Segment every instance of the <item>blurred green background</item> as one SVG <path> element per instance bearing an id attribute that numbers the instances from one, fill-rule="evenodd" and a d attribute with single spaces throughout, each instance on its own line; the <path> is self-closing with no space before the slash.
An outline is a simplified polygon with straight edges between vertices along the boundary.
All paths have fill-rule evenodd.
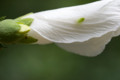
<path id="1" fill-rule="evenodd" d="M 109 43 L 104 51 L 101 55 L 92 58 L 80 56 L 72 53 L 67 52 L 61 49 L 54 44 L 46 45 L 10 45 L 6 48 L 0 51 L 0 80 L 120 80 L 120 37 L 116 37 L 118 38 L 113 38 L 111 42 Z M 96 1 L 94 0 L 0 0 L 0 16 L 4 16 L 7 15 L 7 18 L 15 18 L 30 12 L 35 12 L 52 9 L 64 7 L 68 6 L 72 6 L 91 2 Z"/>

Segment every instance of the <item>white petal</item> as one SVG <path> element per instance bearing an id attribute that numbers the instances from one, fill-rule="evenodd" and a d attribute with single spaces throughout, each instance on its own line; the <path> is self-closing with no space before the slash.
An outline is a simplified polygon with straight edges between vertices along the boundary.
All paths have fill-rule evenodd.
<path id="1" fill-rule="evenodd" d="M 52 42 L 44 38 L 35 31 L 32 29 L 31 30 L 28 34 L 28 36 L 32 36 L 32 37 L 37 39 L 38 41 L 33 44 L 48 44 L 52 43 Z"/>
<path id="2" fill-rule="evenodd" d="M 35 20 L 31 26 L 31 28 L 35 31 L 41 36 L 53 42 L 60 43 L 68 43 L 79 42 L 83 42 L 91 39 L 96 37 L 100 37 L 108 33 L 108 32 L 115 31 L 120 27 L 120 0 L 102 0 L 104 1 L 99 1 L 85 5 L 70 7 L 53 10 L 45 11 L 33 14 L 27 17 L 33 17 Z M 76 22 L 81 18 L 85 18 L 85 20 L 84 22 L 79 24 L 79 23 Z"/>
<path id="3" fill-rule="evenodd" d="M 38 31 L 35 27 L 37 27 L 41 26 L 42 27 L 43 26 L 44 28 L 45 24 L 43 21 L 37 19 L 36 20 L 34 15 L 33 15 L 28 15 L 22 18 L 33 18 L 34 20 L 31 25 L 30 27 L 31 29 L 29 33 L 28 32 L 28 36 L 30 36 L 38 40 L 38 41 L 33 44 L 48 44 L 53 43 L 51 41 L 45 38 L 41 35 L 40 35 Z M 44 31 L 43 28 L 42 30 Z"/>
<path id="4" fill-rule="evenodd" d="M 90 57 L 95 56 L 96 56 L 101 53 L 104 49 L 106 44 L 110 41 L 112 36 L 113 36 L 113 33 L 109 33 L 103 36 L 98 38 L 94 38 L 85 42 L 79 42 L 67 44 L 60 44 L 62 43 L 57 44 L 57 45 L 66 50 L 80 55 L 87 56 L 92 56 Z"/>

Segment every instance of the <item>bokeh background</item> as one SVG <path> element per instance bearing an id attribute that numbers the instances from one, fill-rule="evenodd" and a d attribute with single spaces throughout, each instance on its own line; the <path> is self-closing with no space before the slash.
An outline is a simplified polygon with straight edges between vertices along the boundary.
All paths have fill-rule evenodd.
<path id="1" fill-rule="evenodd" d="M 117 37 L 112 39 L 112 41 L 108 44 L 106 48 L 102 54 L 96 57 L 92 57 L 92 58 L 80 56 L 63 50 L 58 47 L 54 44 L 46 45 L 10 45 L 0 51 L 0 80 L 120 80 L 120 37 Z M 95 1 L 96 0 L 0 0 L 0 16 L 7 16 L 7 18 L 15 18 L 30 12 L 36 12 L 41 11 L 58 8 L 83 4 Z"/>

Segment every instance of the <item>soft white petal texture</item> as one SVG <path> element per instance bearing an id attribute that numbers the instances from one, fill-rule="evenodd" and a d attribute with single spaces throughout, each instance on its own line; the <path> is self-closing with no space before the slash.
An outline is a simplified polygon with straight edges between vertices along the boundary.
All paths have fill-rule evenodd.
<path id="1" fill-rule="evenodd" d="M 35 31 L 40 35 L 46 39 L 47 39 L 53 42 L 60 43 L 68 43 L 79 42 L 83 42 L 96 37 L 100 37 L 108 33 L 108 32 L 115 31 L 120 27 L 120 0 L 102 0 L 104 1 L 99 1 L 92 3 L 84 5 L 71 7 L 64 8 L 52 10 L 35 13 L 35 14 L 27 16 L 27 17 L 31 17 L 35 19 L 35 20 L 31 26 L 31 28 Z M 85 18 L 85 21 L 81 23 L 77 23 L 77 19 L 78 20 L 81 18 Z"/>
<path id="2" fill-rule="evenodd" d="M 52 43 L 52 42 L 44 38 L 35 31 L 32 29 L 31 30 L 28 34 L 28 36 L 31 36 L 37 39 L 38 41 L 35 43 L 33 44 L 48 44 Z"/>
<path id="3" fill-rule="evenodd" d="M 94 38 L 84 42 L 80 42 L 72 43 L 67 44 L 63 43 L 62 44 L 58 43 L 57 45 L 64 49 L 68 51 L 73 52 L 80 55 L 92 57 L 92 56 L 96 56 L 100 54 L 104 49 L 106 44 L 110 41 L 112 36 L 113 36 L 113 32 L 111 33 L 109 33 L 103 36 L 98 38 Z"/>
<path id="4" fill-rule="evenodd" d="M 54 42 L 59 46 L 64 49 L 71 52 L 85 56 L 95 56 L 101 53 L 104 49 L 106 44 L 110 41 L 112 37 L 120 35 L 120 0 L 102 0 L 100 1 L 94 2 L 89 4 L 77 6 L 63 8 L 52 10 L 40 12 L 24 17 L 25 18 L 33 18 L 34 20 L 31 26 L 30 26 L 32 30 L 27 34 L 31 36 L 32 36 L 38 39 L 37 45 L 38 44 L 47 44 L 53 42 Z M 83 23 L 78 23 L 78 20 L 81 18 L 85 18 L 85 21 L 81 22 Z"/>

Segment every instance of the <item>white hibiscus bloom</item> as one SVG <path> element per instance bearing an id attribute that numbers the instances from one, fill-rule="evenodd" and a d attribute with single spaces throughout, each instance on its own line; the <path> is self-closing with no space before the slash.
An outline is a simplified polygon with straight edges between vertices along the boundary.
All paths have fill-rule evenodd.
<path id="1" fill-rule="evenodd" d="M 47 44 L 53 42 L 55 43 L 62 48 L 68 51 L 85 56 L 95 56 L 101 53 L 104 49 L 106 44 L 110 41 L 112 37 L 117 36 L 120 34 L 120 0 L 101 0 L 103 1 L 98 1 L 91 3 L 83 5 L 70 7 L 63 8 L 52 10 L 40 12 L 29 15 L 23 18 L 33 18 L 34 20 L 31 26 L 31 30 L 28 34 L 33 37 L 38 39 L 37 45 L 38 44 Z"/>

